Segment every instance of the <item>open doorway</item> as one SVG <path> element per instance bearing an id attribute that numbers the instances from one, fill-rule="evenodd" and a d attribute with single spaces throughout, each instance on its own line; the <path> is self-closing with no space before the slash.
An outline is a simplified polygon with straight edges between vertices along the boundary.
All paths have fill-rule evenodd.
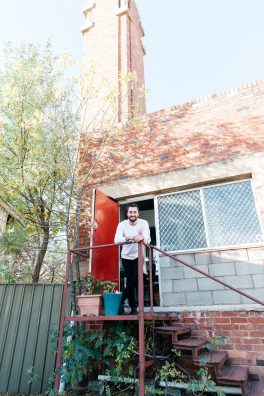
<path id="1" fill-rule="evenodd" d="M 150 230 L 151 244 L 155 246 L 157 241 L 156 232 L 155 218 L 154 205 L 154 200 L 153 198 L 150 199 L 134 200 L 124 201 L 120 202 L 120 221 L 127 219 L 126 212 L 126 206 L 130 203 L 135 202 L 139 205 L 139 209 L 140 213 L 139 217 L 147 221 L 149 225 Z M 152 260 L 153 265 L 152 269 L 153 273 L 153 300 L 154 306 L 160 306 L 159 285 L 159 271 L 158 254 L 153 253 Z M 149 273 L 144 274 L 144 291 L 145 289 L 144 302 L 145 306 L 150 305 L 149 280 Z M 122 272 L 122 268 L 120 265 L 120 282 L 121 290 L 124 286 L 124 276 Z"/>

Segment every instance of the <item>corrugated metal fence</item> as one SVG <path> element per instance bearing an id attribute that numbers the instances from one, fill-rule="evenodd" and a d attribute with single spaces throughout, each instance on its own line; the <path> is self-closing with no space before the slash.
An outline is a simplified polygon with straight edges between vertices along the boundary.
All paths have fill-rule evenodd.
<path id="1" fill-rule="evenodd" d="M 49 388 L 48 380 L 55 367 L 55 356 L 49 330 L 53 329 L 59 325 L 61 304 L 63 289 L 63 285 L 59 284 L 18 284 L 14 285 L 0 284 L 0 392 L 21 393 L 25 394 L 36 393 L 43 393 Z M 33 372 L 38 375 L 38 379 L 32 383 L 28 383 L 30 378 L 27 372 L 33 366 Z"/>

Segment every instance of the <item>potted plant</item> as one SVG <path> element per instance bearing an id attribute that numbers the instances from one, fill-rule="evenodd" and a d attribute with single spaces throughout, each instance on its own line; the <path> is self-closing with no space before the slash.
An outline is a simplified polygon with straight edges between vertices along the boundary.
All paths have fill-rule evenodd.
<path id="1" fill-rule="evenodd" d="M 100 291 L 101 282 L 95 277 L 90 273 L 89 273 L 81 278 L 78 285 L 78 290 L 79 288 L 81 294 L 76 296 L 77 300 L 78 308 L 79 306 L 80 315 L 95 315 L 97 316 L 103 314 L 102 294 L 101 296 Z"/>
<path id="2" fill-rule="evenodd" d="M 114 282 L 110 281 L 104 281 L 100 283 L 103 291 L 103 298 L 105 315 L 108 316 L 118 315 L 120 305 L 122 296 L 121 292 L 116 291 L 116 286 L 118 285 Z"/>

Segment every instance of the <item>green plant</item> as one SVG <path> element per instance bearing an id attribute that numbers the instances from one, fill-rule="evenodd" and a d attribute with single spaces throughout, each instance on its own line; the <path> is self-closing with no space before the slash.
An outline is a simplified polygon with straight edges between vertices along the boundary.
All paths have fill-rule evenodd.
<path id="1" fill-rule="evenodd" d="M 105 293 L 114 293 L 114 292 L 116 288 L 117 284 L 116 282 L 108 281 L 103 281 L 101 282 L 100 283 L 101 288 L 104 294 Z"/>
<path id="2" fill-rule="evenodd" d="M 82 294 L 86 294 L 90 295 L 93 294 L 110 293 L 114 293 L 114 292 L 116 288 L 117 284 L 116 282 L 108 281 L 101 281 L 95 277 L 95 276 L 90 273 L 86 275 L 81 277 L 77 285 L 78 288 Z"/>
<path id="3" fill-rule="evenodd" d="M 210 355 L 206 358 L 201 358 L 199 362 L 199 368 L 196 372 L 195 378 L 191 378 L 190 374 L 182 367 L 180 366 L 177 358 L 180 356 L 180 351 L 172 350 L 172 353 L 166 357 L 166 362 L 159 368 L 155 378 L 156 383 L 165 382 L 165 389 L 175 382 L 184 382 L 187 386 L 187 392 L 191 392 L 193 395 L 200 396 L 204 395 L 205 392 L 209 392 L 217 394 L 219 396 L 223 396 L 225 392 L 217 390 L 215 382 L 211 378 L 208 366 L 208 362 L 210 361 Z M 218 345 L 223 345 L 225 342 L 225 337 L 220 336 L 220 337 L 214 334 L 211 338 L 211 340 L 206 346 L 208 350 L 212 352 L 217 349 Z M 152 391 L 153 394 L 164 394 L 164 390 L 159 387 Z"/>
<path id="4" fill-rule="evenodd" d="M 206 367 L 207 362 L 200 362 L 200 367 L 197 372 L 198 378 L 196 379 L 192 379 L 188 385 L 187 390 L 191 392 L 192 392 L 193 395 L 200 395 L 200 396 L 204 395 L 205 391 L 210 391 L 211 393 L 215 393 L 219 396 L 223 396 L 226 394 L 222 391 L 218 390 L 216 390 L 216 385 L 214 381 L 212 380 L 207 365 Z"/>
<path id="5" fill-rule="evenodd" d="M 100 292 L 101 282 L 94 276 L 90 273 L 88 273 L 88 274 L 80 278 L 79 282 L 78 283 L 78 288 L 81 292 L 83 294 L 89 294 L 87 295 L 95 294 L 99 294 Z"/>
<path id="6" fill-rule="evenodd" d="M 113 387 L 119 389 L 119 379 L 124 376 L 133 379 L 135 371 L 130 361 L 137 351 L 137 342 L 131 333 L 131 329 L 122 323 L 117 323 L 108 327 L 104 330 L 98 331 L 92 333 L 87 331 L 84 326 L 77 324 L 74 327 L 67 323 L 64 328 L 64 332 L 62 354 L 62 364 L 58 371 L 54 373 L 50 379 L 51 386 L 53 386 L 56 374 L 59 374 L 63 382 L 73 388 L 81 381 L 93 374 L 97 376 L 100 372 L 104 371 L 107 375 L 111 376 L 112 382 L 104 382 L 101 387 L 101 393 L 105 392 L 110 395 Z M 52 333 L 53 343 L 56 351 L 58 333 L 56 329 Z"/>
<path id="7" fill-rule="evenodd" d="M 34 367 L 32 366 L 28 369 L 27 370 L 27 374 L 29 375 L 29 379 L 28 383 L 33 383 L 39 380 L 40 380 L 40 379 L 39 375 L 34 372 Z"/>
<path id="8" fill-rule="evenodd" d="M 119 392 L 127 390 L 134 387 L 135 385 L 136 364 L 137 360 L 136 357 L 138 353 L 138 343 L 136 339 L 132 334 L 133 331 L 131 326 L 120 323 L 118 323 L 113 327 L 108 329 L 108 333 L 105 339 L 104 350 L 104 357 L 107 361 L 105 374 L 110 377 L 112 382 L 106 381 L 101 384 L 100 394 L 112 395 L 115 391 Z"/>
<path id="9" fill-rule="evenodd" d="M 226 395 L 222 390 L 216 390 L 216 384 L 211 378 L 208 367 L 208 363 L 210 360 L 210 353 L 209 356 L 205 358 L 200 359 L 199 364 L 200 366 L 197 372 L 197 379 L 192 379 L 188 385 L 188 391 L 192 391 L 194 395 L 203 395 L 205 391 L 209 391 L 215 393 L 219 396 Z M 223 345 L 226 341 L 226 337 L 213 334 L 211 338 L 211 342 L 209 342 L 206 346 L 207 349 L 212 352 L 216 350 L 219 345 Z"/>
<path id="10" fill-rule="evenodd" d="M 73 326 L 67 322 L 64 327 L 64 332 L 62 348 L 62 365 L 50 378 L 50 383 L 52 387 L 57 373 L 65 384 L 69 384 L 73 388 L 85 377 L 92 371 L 93 367 L 101 358 L 102 353 L 101 348 L 102 343 L 101 340 L 102 335 L 99 331 L 94 333 L 89 333 L 82 324 L 77 324 Z M 58 336 L 58 331 L 56 330 L 51 332 L 54 349 L 56 352 Z"/>
<path id="11" fill-rule="evenodd" d="M 216 334 L 214 332 L 211 338 L 211 342 L 209 342 L 206 346 L 207 349 L 211 351 L 215 351 L 216 350 L 218 346 L 223 345 L 226 343 L 226 337 L 224 336 L 219 336 Z"/>

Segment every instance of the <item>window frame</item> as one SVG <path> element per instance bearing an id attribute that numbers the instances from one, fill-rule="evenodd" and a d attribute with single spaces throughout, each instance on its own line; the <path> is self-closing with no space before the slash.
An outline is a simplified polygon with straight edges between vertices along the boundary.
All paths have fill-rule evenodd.
<path id="1" fill-rule="evenodd" d="M 207 223 L 204 221 L 206 214 L 205 210 L 204 195 L 202 191 L 213 187 L 224 186 L 232 184 L 236 184 L 241 183 L 248 181 L 250 185 L 255 206 L 257 218 L 259 223 L 260 228 L 263 240 L 264 240 L 264 227 L 262 223 L 256 195 L 253 184 L 253 178 L 246 178 L 248 179 L 236 180 L 226 182 L 216 183 L 205 185 L 198 187 L 188 189 L 188 188 L 168 193 L 160 194 L 154 196 L 154 206 L 155 218 L 157 241 L 157 245 L 160 246 L 160 228 L 159 219 L 158 198 L 164 196 L 175 195 L 180 194 L 185 192 L 196 191 L 198 190 L 199 192 L 201 202 L 202 210 L 204 225 L 206 241 L 207 245 L 209 240 L 208 236 Z M 167 253 L 186 254 L 190 253 L 201 252 L 205 252 L 221 250 L 231 250 L 251 247 L 255 246 L 259 247 L 264 245 L 264 241 L 259 241 L 261 242 L 247 243 L 243 244 L 231 245 L 214 246 L 190 249 L 182 250 L 170 250 L 165 252 Z"/>

